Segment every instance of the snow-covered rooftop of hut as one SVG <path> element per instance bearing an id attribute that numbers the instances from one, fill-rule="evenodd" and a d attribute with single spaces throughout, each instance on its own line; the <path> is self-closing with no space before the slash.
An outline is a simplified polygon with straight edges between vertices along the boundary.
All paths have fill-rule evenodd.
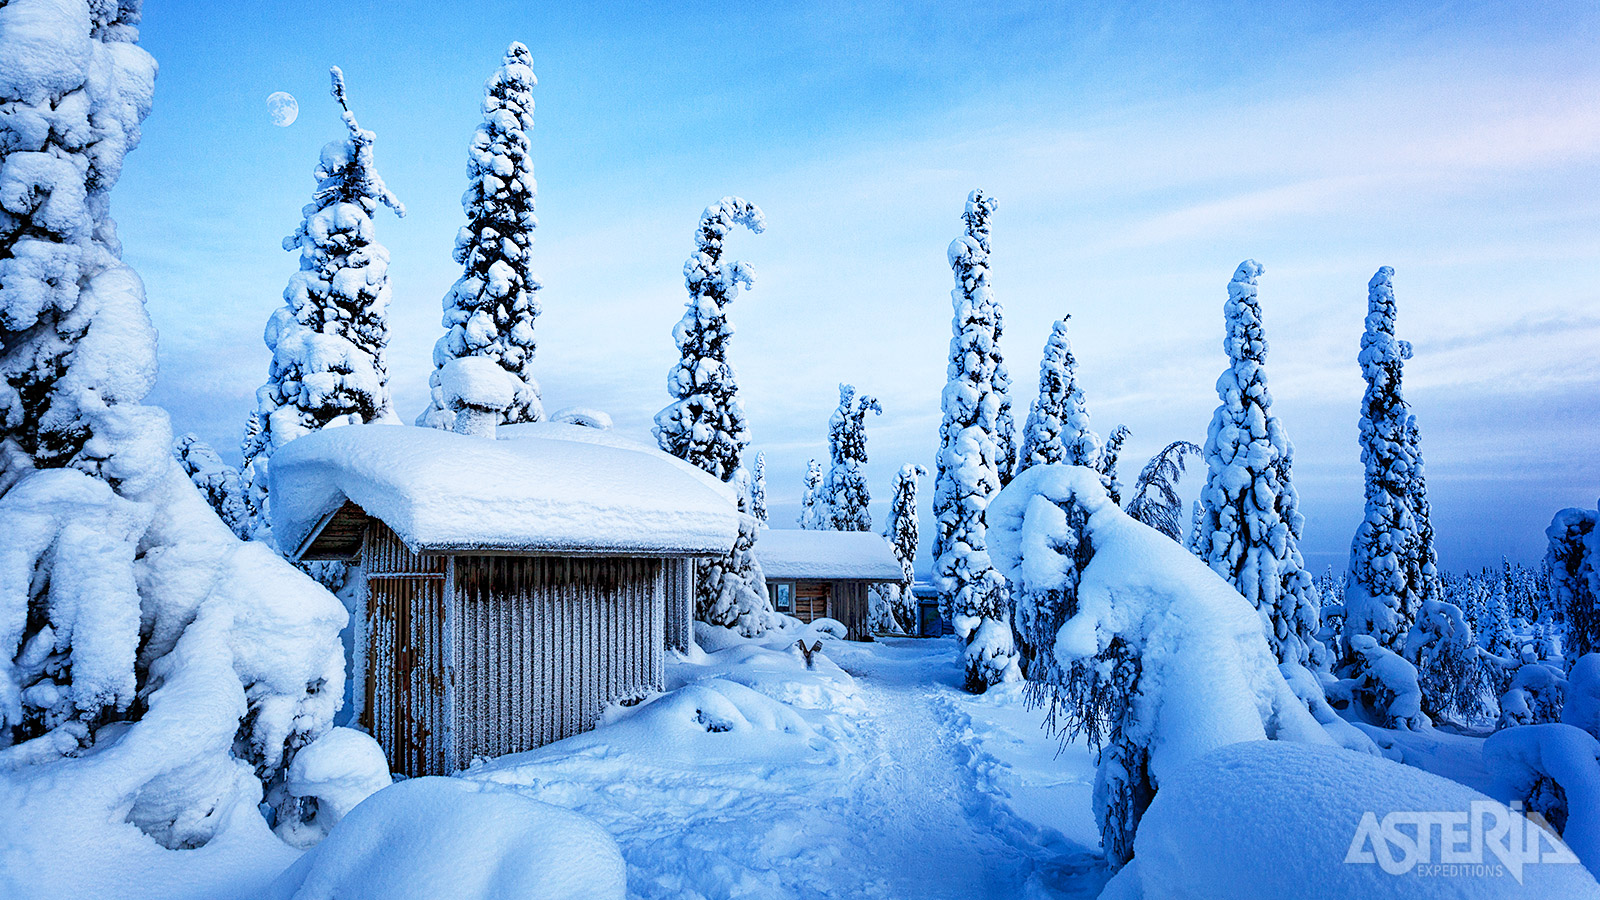
<path id="1" fill-rule="evenodd" d="M 269 463 L 274 531 L 280 545 L 302 552 L 347 500 L 383 522 L 416 552 L 511 551 L 562 554 L 702 555 L 728 552 L 738 535 L 738 514 L 730 488 L 702 471 L 667 454 L 602 430 L 573 425 L 550 424 L 500 428 L 498 440 L 401 425 L 359 425 L 325 429 L 297 439 L 276 452 Z"/>
<path id="2" fill-rule="evenodd" d="M 838 580 L 899 581 L 905 576 L 889 544 L 883 537 L 870 532 L 782 529 L 763 529 L 757 538 L 754 553 L 767 579 L 784 580 Z"/>

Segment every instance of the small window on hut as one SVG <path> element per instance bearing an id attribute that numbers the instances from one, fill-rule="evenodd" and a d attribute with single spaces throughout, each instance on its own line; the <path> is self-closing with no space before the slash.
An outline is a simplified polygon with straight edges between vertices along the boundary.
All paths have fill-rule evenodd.
<path id="1" fill-rule="evenodd" d="M 791 612 L 793 607 L 793 585 L 789 583 L 774 583 L 770 585 L 774 609 L 780 612 Z"/>

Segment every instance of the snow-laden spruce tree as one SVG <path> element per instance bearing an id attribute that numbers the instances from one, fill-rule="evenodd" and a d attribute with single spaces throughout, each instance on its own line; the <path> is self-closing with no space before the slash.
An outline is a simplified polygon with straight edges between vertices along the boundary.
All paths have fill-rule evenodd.
<path id="1" fill-rule="evenodd" d="M 989 219 L 996 202 L 975 190 L 968 197 L 964 214 L 965 233 L 950 244 L 947 255 L 956 281 L 951 295 L 954 308 L 947 383 L 942 394 L 943 418 L 933 506 L 937 522 L 933 551 L 935 575 L 941 598 L 963 643 L 966 689 L 981 693 L 990 685 L 1019 678 L 1018 654 L 1009 622 L 1010 602 L 1008 584 L 989 560 L 983 513 L 1002 485 L 1003 455 L 1009 452 L 1000 417 L 1007 387 L 998 344 L 1002 315 L 989 281 Z"/>
<path id="2" fill-rule="evenodd" d="M 430 405 L 418 418 L 415 424 L 451 430 L 454 417 L 443 394 L 439 369 L 455 358 L 475 355 L 493 359 L 517 381 L 517 396 L 503 415 L 503 424 L 541 420 L 544 414 L 539 388 L 530 371 L 536 349 L 534 323 L 541 310 L 537 294 L 540 284 L 529 266 L 537 221 L 535 212 L 536 190 L 529 139 L 533 126 L 535 76 L 528 47 L 514 41 L 485 87 L 483 117 L 468 152 L 468 188 L 461 201 L 468 220 L 458 233 L 453 258 L 465 269 L 443 300 L 445 334 L 434 346 Z"/>
<path id="3" fill-rule="evenodd" d="M 1411 462 L 1407 498 L 1417 529 L 1416 589 L 1422 603 L 1444 601 L 1443 581 L 1438 566 L 1431 515 L 1431 505 L 1427 496 L 1424 459 L 1420 447 L 1420 432 L 1414 415 L 1405 417 L 1404 436 Z"/>
<path id="4" fill-rule="evenodd" d="M 863 467 L 868 460 L 866 448 L 865 416 L 868 410 L 881 415 L 882 409 L 876 398 L 866 395 L 857 396 L 854 385 L 840 384 L 840 404 L 830 419 L 830 447 L 831 465 L 824 488 L 828 524 L 833 531 L 871 531 L 870 495 Z"/>
<path id="5" fill-rule="evenodd" d="M 766 502 L 766 485 L 764 453 L 758 452 L 754 466 L 751 483 L 751 513 L 762 527 L 766 527 L 768 523 L 768 512 Z"/>
<path id="6" fill-rule="evenodd" d="M 828 512 L 823 491 L 824 471 L 817 459 L 808 460 L 808 467 L 801 502 L 801 510 L 797 521 L 801 529 L 810 530 L 825 530 L 829 528 Z"/>
<path id="7" fill-rule="evenodd" d="M 1306 665 L 1316 641 L 1319 608 L 1311 575 L 1306 571 L 1298 545 L 1303 523 L 1291 477 L 1293 448 L 1278 418 L 1272 413 L 1264 366 L 1267 348 L 1257 296 L 1257 277 L 1265 270 L 1252 259 L 1241 263 L 1231 280 L 1225 310 L 1227 333 L 1223 345 L 1231 363 L 1216 382 L 1221 402 L 1212 419 L 1204 451 L 1209 477 L 1200 497 L 1204 510 L 1200 536 L 1201 558 L 1255 606 L 1261 616 L 1270 643 L 1282 662 Z"/>
<path id="8" fill-rule="evenodd" d="M 173 452 L 183 470 L 222 520 L 240 539 L 249 539 L 252 530 L 253 513 L 248 504 L 246 494 L 239 470 L 226 463 L 214 449 L 192 433 L 186 433 L 175 442 Z"/>
<path id="9" fill-rule="evenodd" d="M 1108 439 L 1102 449 L 1100 463 L 1098 467 L 1102 480 L 1106 485 L 1109 498 L 1120 506 L 1122 501 L 1121 494 L 1122 486 L 1117 476 L 1117 468 L 1122 447 L 1132 432 L 1126 425 L 1119 425 Z"/>
<path id="10" fill-rule="evenodd" d="M 1395 338 L 1396 305 L 1392 285 L 1393 269 L 1384 265 L 1369 282 L 1369 307 L 1358 360 L 1367 384 L 1362 403 L 1359 436 L 1365 473 L 1365 514 L 1353 539 L 1345 595 L 1347 634 L 1369 634 L 1388 649 L 1399 651 L 1430 589 L 1424 580 L 1421 528 L 1413 504 L 1422 478 L 1408 423 L 1410 418 L 1401 390 L 1403 364 L 1411 355 L 1410 343 Z"/>
<path id="11" fill-rule="evenodd" d="M 1181 499 L 1177 492 L 1177 485 L 1185 469 L 1188 457 L 1192 455 L 1203 458 L 1204 454 L 1201 447 L 1191 442 L 1180 440 L 1169 444 L 1148 462 L 1136 480 L 1133 493 L 1124 510 L 1133 518 L 1155 529 L 1176 542 L 1184 543 Z"/>
<path id="12" fill-rule="evenodd" d="M 903 578 L 900 583 L 874 586 L 874 599 L 877 606 L 872 619 L 884 630 L 915 634 L 918 628 L 918 605 L 912 589 L 914 581 L 913 565 L 920 538 L 920 527 L 917 507 L 919 478 L 927 474 L 925 466 L 907 463 L 896 474 L 889 515 L 883 532 L 902 568 Z"/>
<path id="13" fill-rule="evenodd" d="M 735 486 L 741 517 L 740 535 L 730 555 L 697 567 L 696 616 L 709 624 L 737 628 L 747 636 L 759 635 L 780 622 L 771 608 L 763 574 L 752 552 L 760 526 L 751 511 L 750 475 L 742 468 L 742 456 L 751 439 L 738 390 L 736 372 L 726 356 L 733 329 L 727 318 L 727 306 L 737 297 L 740 285 L 753 286 L 754 270 L 741 261 L 722 262 L 725 238 L 739 224 L 758 234 L 766 227 L 761 209 L 739 197 L 727 197 L 702 212 L 696 234 L 696 250 L 683 267 L 689 298 L 686 311 L 672 332 L 682 357 L 669 374 L 668 387 L 675 401 L 655 415 L 654 435 L 662 449 Z"/>
<path id="14" fill-rule="evenodd" d="M 1600 544 L 1599 511 L 1568 507 L 1558 512 L 1547 529 L 1548 548 L 1544 563 L 1548 570 L 1549 604 L 1565 617 L 1566 631 L 1564 651 L 1569 668 L 1587 653 L 1600 652 Z M 1504 630 L 1510 632 L 1510 586 L 1512 579 L 1509 572 L 1499 585 L 1500 615 L 1505 621 Z"/>
<path id="15" fill-rule="evenodd" d="M 331 68 L 332 94 L 340 106 L 348 137 L 324 145 L 315 174 L 317 186 L 295 233 L 282 241 L 285 251 L 299 251 L 299 268 L 284 290 L 285 305 L 272 314 L 263 337 L 272 354 L 267 382 L 256 392 L 257 403 L 242 450 L 251 500 L 263 519 L 256 531 L 262 538 L 270 534 L 270 501 L 266 496 L 269 460 L 277 448 L 298 437 L 329 425 L 393 421 L 385 354 L 388 338 L 388 250 L 376 241 L 373 215 L 381 204 L 403 217 L 405 209 L 376 172 L 373 155 L 374 133 L 360 127 L 348 104 L 342 71 Z"/>
<path id="16" fill-rule="evenodd" d="M 1023 442 L 1016 471 L 1024 471 L 1034 465 L 1062 463 L 1099 469 L 1102 447 L 1100 436 L 1092 429 L 1083 393 L 1076 381 L 1077 363 L 1070 346 L 1068 331 L 1069 315 L 1053 323 L 1051 334 L 1046 343 L 1041 363 L 1038 395 L 1032 403 L 1023 431 Z"/>
<path id="17" fill-rule="evenodd" d="M 330 729 L 344 682 L 338 633 L 347 617 L 339 602 L 264 546 L 240 542 L 206 504 L 173 457 L 170 422 L 163 410 L 142 404 L 156 377 L 156 340 L 138 275 L 123 263 L 109 196 L 151 104 L 157 66 L 138 44 L 138 1 L 14 0 L 0 9 L 0 332 L 0 772 L 0 835 L 99 833 L 111 822 L 171 847 L 197 847 L 254 812 L 266 784 L 280 782 L 296 750 Z"/>

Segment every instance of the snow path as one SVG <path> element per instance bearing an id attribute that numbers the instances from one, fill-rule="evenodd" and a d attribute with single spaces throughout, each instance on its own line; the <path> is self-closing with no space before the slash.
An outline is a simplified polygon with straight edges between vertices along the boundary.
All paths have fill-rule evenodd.
<path id="1" fill-rule="evenodd" d="M 1016 816 L 992 774 L 1004 765 L 983 751 L 956 683 L 961 674 L 948 641 L 903 640 L 863 645 L 831 642 L 824 651 L 856 678 L 853 691 L 827 711 L 808 712 L 822 738 L 772 734 L 749 735 L 727 756 L 679 747 L 646 731 L 627 735 L 626 722 L 472 770 L 464 776 L 500 783 L 593 817 L 616 838 L 629 865 L 629 894 L 641 898 L 964 898 L 1094 897 L 1107 877 L 1097 851 Z M 708 735 L 733 747 L 738 733 Z"/>

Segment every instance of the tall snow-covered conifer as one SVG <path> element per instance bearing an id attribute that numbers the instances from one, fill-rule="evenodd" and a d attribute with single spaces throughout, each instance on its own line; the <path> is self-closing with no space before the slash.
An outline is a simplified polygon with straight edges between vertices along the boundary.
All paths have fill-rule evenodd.
<path id="1" fill-rule="evenodd" d="M 300 252 L 300 265 L 283 293 L 285 304 L 271 316 L 263 337 L 272 354 L 268 380 L 256 393 L 257 403 L 242 451 L 252 499 L 270 529 L 270 501 L 266 498 L 267 468 L 273 451 L 295 438 L 333 424 L 394 421 L 384 352 L 388 342 L 388 250 L 376 241 L 373 216 L 380 204 L 403 216 L 404 208 L 376 171 L 373 156 L 374 133 L 360 127 L 348 105 L 342 71 L 331 68 L 332 94 L 340 106 L 348 137 L 324 145 L 315 174 L 317 186 L 296 233 L 283 240 L 284 250 Z"/>
<path id="2" fill-rule="evenodd" d="M 1544 562 L 1549 572 L 1549 598 L 1554 609 L 1566 619 L 1566 633 L 1564 651 L 1570 669 L 1585 653 L 1600 652 L 1600 526 L 1600 511 L 1568 507 L 1558 512 L 1547 529 L 1548 549 Z M 1506 584 L 1510 578 L 1496 579 L 1505 631 L 1509 634 L 1511 601 Z"/>
<path id="3" fill-rule="evenodd" d="M 1231 363 L 1216 382 L 1221 403 L 1213 416 L 1204 450 L 1209 475 L 1201 496 L 1204 510 L 1200 536 L 1201 558 L 1255 606 L 1262 618 L 1268 641 L 1282 662 L 1306 664 L 1315 645 L 1319 614 L 1313 579 L 1305 569 L 1298 545 L 1303 522 L 1291 477 L 1293 448 L 1278 418 L 1272 414 L 1264 366 L 1267 347 L 1257 295 L 1257 278 L 1264 270 L 1255 260 L 1245 260 L 1231 278 L 1225 310 L 1227 334 L 1223 345 Z"/>
<path id="4" fill-rule="evenodd" d="M 1102 446 L 1100 436 L 1092 429 L 1083 393 L 1076 381 L 1077 362 L 1071 350 L 1068 334 L 1069 315 L 1053 323 L 1051 334 L 1046 343 L 1041 364 L 1038 395 L 1031 405 L 1024 429 L 1021 453 L 1017 468 L 1019 472 L 1038 464 L 1063 464 L 1099 468 Z"/>
<path id="5" fill-rule="evenodd" d="M 753 471 L 751 485 L 751 513 L 757 520 L 760 525 L 764 527 L 768 525 L 768 512 L 766 502 L 766 485 L 764 453 L 758 451 Z"/>
<path id="6" fill-rule="evenodd" d="M 461 201 L 469 222 L 457 234 L 454 257 L 465 269 L 443 300 L 445 335 L 435 344 L 430 406 L 418 417 L 416 424 L 451 430 L 455 417 L 444 397 L 440 369 L 454 358 L 477 355 L 493 359 L 517 381 L 517 395 L 503 415 L 503 423 L 538 421 L 544 416 L 538 385 L 530 372 L 536 348 L 534 323 L 541 310 L 537 295 L 541 285 L 529 267 L 537 222 L 535 212 L 536 190 L 529 139 L 533 126 L 533 88 L 537 84 L 528 47 L 514 41 L 505 54 L 502 64 L 486 84 L 482 119 L 468 153 L 469 186 Z"/>
<path id="7" fill-rule="evenodd" d="M 1367 384 L 1362 403 L 1359 435 L 1365 472 L 1365 515 L 1353 539 L 1345 593 L 1346 629 L 1349 634 L 1371 634 L 1381 645 L 1401 652 L 1404 640 L 1430 590 L 1424 572 L 1422 530 L 1413 505 L 1421 485 L 1421 464 L 1414 447 L 1414 434 L 1401 389 L 1403 362 L 1411 356 L 1411 344 L 1395 338 L 1396 306 L 1392 284 L 1393 269 L 1384 265 L 1369 282 L 1369 305 L 1358 359 Z"/>
<path id="8" fill-rule="evenodd" d="M 1009 585 L 992 564 L 987 547 L 984 514 L 1010 465 L 1001 458 L 1010 451 L 1009 439 L 1002 434 L 1005 376 L 998 345 L 1002 315 L 989 282 L 989 218 L 996 203 L 978 190 L 969 195 L 963 217 L 966 231 L 947 248 L 956 285 L 951 294 L 954 310 L 947 382 L 942 395 L 941 449 L 937 461 L 934 507 L 937 523 L 933 552 L 940 597 L 963 643 L 966 689 L 979 693 L 996 683 L 1020 678 L 1018 655 L 1010 625 Z"/>
<path id="9" fill-rule="evenodd" d="M 919 542 L 919 523 L 917 507 L 918 479 L 928 473 L 924 466 L 907 463 L 896 474 L 889 515 L 882 534 L 890 543 L 903 571 L 903 579 L 901 583 L 874 586 L 875 598 L 880 605 L 873 618 L 874 622 L 886 630 L 891 623 L 904 633 L 917 633 L 918 604 L 912 590 L 914 579 L 913 564 Z"/>
<path id="10" fill-rule="evenodd" d="M 741 517 L 740 535 L 730 555 L 699 567 L 695 614 L 710 624 L 737 628 L 747 636 L 759 635 L 780 621 L 771 608 L 763 575 L 752 552 L 760 526 L 751 511 L 750 475 L 742 468 L 742 455 L 751 440 L 739 396 L 736 373 L 726 354 L 733 331 L 725 308 L 737 297 L 740 285 L 753 286 L 754 271 L 742 261 L 723 262 L 724 240 L 740 224 L 759 234 L 765 227 L 761 209 L 738 197 L 727 197 L 702 212 L 696 234 L 696 250 L 683 267 L 689 298 L 686 312 L 672 332 L 682 358 L 669 374 L 668 388 L 675 400 L 656 415 L 654 432 L 660 448 L 736 486 Z"/>
<path id="11" fill-rule="evenodd" d="M 829 528 L 842 531 L 871 531 L 870 494 L 862 466 L 868 461 L 866 449 L 865 416 L 869 410 L 881 415 L 882 410 L 877 400 L 869 395 L 857 396 L 854 385 L 840 384 L 840 404 L 830 420 L 830 452 L 832 464 L 825 483 L 824 492 Z"/>
<path id="12" fill-rule="evenodd" d="M 263 798 L 262 785 L 280 782 L 294 753 L 329 729 L 344 683 L 337 635 L 347 616 L 337 600 L 263 546 L 240 543 L 208 507 L 173 457 L 170 425 L 164 410 L 142 404 L 156 377 L 156 341 L 139 276 L 123 262 L 109 197 L 151 105 L 157 66 L 138 45 L 139 1 L 14 0 L 0 9 L 0 329 L 0 767 L 13 808 L 0 813 L 0 832 L 28 826 L 11 820 L 43 810 L 62 834 L 128 821 L 166 847 L 198 847 Z"/>
<path id="13" fill-rule="evenodd" d="M 827 530 L 830 526 L 823 490 L 824 471 L 818 460 L 808 460 L 808 468 L 801 503 L 801 510 L 798 521 L 800 528 L 808 530 Z"/>

